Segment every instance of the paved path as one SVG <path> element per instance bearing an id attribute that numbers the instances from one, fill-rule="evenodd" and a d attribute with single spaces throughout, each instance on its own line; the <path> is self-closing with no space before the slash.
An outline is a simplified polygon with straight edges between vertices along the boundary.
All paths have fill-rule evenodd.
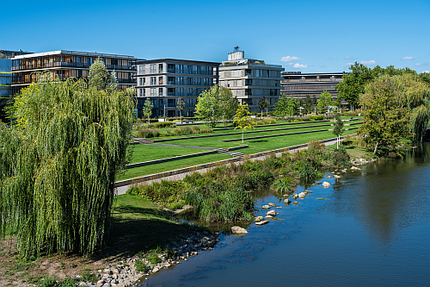
<path id="1" fill-rule="evenodd" d="M 161 182 L 161 180 L 167 180 L 171 181 L 183 179 L 186 175 L 191 174 L 195 172 L 204 173 L 213 168 L 205 168 L 207 169 L 202 169 L 190 172 L 183 173 L 171 176 L 146 181 L 145 183 L 150 184 L 154 182 Z M 131 186 L 132 185 L 127 185 L 125 186 L 117 187 L 116 190 L 117 195 L 125 194 L 127 191 Z M 301 150 L 306 149 L 307 149 L 307 145 L 306 147 L 303 147 L 292 150 L 287 151 L 291 153 Z M 262 157 L 257 157 L 249 160 L 255 161 L 253 160 L 264 160 L 264 159 L 269 156 L 260 156 Z M 330 141 L 323 144 L 327 146 L 335 144 L 337 142 L 334 140 Z M 239 161 L 234 164 L 240 164 L 244 161 Z M 276 156 L 279 156 L 283 153 L 276 153 Z"/>

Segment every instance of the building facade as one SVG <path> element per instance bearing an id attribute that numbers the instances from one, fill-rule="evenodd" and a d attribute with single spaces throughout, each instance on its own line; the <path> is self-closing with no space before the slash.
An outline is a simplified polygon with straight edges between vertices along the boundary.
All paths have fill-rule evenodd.
<path id="1" fill-rule="evenodd" d="M 278 100 L 280 95 L 281 85 L 280 83 L 283 78 L 281 77 L 281 73 L 285 69 L 280 65 L 268 65 L 262 60 L 248 59 L 244 58 L 244 52 L 239 50 L 237 46 L 233 52 L 228 54 L 228 61 L 223 61 L 219 69 L 219 78 L 220 86 L 229 88 L 232 92 L 242 104 L 246 103 L 252 112 L 259 112 L 258 103 L 263 96 L 270 103 L 270 107 L 273 108 L 273 106 Z"/>
<path id="2" fill-rule="evenodd" d="M 170 117 L 179 116 L 179 112 L 176 108 L 178 98 L 181 98 L 185 104 L 185 108 L 182 112 L 182 116 L 193 116 L 198 96 L 205 90 L 218 83 L 218 69 L 220 63 L 199 61 L 172 59 L 156 59 L 152 60 L 140 60 L 136 62 L 137 70 L 137 80 L 138 116 L 142 118 L 142 109 L 146 99 L 150 99 L 154 107 L 152 117 Z"/>
<path id="3" fill-rule="evenodd" d="M 301 99 L 305 99 L 309 95 L 312 100 L 316 101 L 323 92 L 326 91 L 332 95 L 333 99 L 337 99 L 338 93 L 335 88 L 337 84 L 343 80 L 342 77 L 345 73 L 312 73 L 290 72 L 282 72 L 283 79 L 281 82 L 282 88 L 280 93 L 293 98 Z"/>
<path id="4" fill-rule="evenodd" d="M 97 53 L 80 52 L 59 50 L 55 51 L 16 56 L 12 58 L 12 88 L 14 93 L 36 81 L 38 72 L 48 71 L 53 73 L 55 77 L 61 80 L 65 80 L 72 77 L 77 78 L 88 78 L 90 67 L 97 58 L 101 59 L 110 73 L 115 72 L 118 82 L 118 87 L 121 89 L 136 86 L 136 81 L 134 77 L 136 70 L 135 63 L 136 59 L 132 56 Z"/>

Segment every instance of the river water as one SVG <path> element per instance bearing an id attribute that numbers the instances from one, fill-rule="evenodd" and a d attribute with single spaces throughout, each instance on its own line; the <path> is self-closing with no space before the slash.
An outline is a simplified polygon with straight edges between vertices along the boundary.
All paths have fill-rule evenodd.
<path id="1" fill-rule="evenodd" d="M 363 166 L 361 171 L 350 171 L 340 180 L 327 177 L 332 175 L 328 171 L 322 179 L 333 184 L 325 189 L 320 185 L 308 187 L 312 192 L 297 204 L 286 205 L 279 199 L 271 195 L 262 196 L 256 203 L 257 208 L 272 201 L 283 209 L 276 209 L 282 221 L 271 220 L 269 224 L 263 226 L 249 225 L 247 229 L 249 233 L 241 237 L 237 237 L 227 234 L 220 234 L 220 241 L 213 250 L 201 252 L 171 269 L 164 270 L 144 280 L 142 286 L 276 286 L 430 286 L 430 144 L 427 143 L 411 151 L 403 160 L 397 159 L 382 160 Z M 265 215 L 266 211 L 260 209 L 255 215 Z M 296 192 L 305 191 L 304 187 L 299 186 Z"/>

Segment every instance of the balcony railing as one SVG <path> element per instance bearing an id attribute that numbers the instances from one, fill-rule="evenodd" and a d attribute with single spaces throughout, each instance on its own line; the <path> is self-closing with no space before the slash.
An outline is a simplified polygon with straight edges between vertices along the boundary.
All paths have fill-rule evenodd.
<path id="1" fill-rule="evenodd" d="M 51 63 L 46 63 L 35 65 L 30 64 L 26 65 L 12 66 L 12 71 L 27 70 L 36 69 L 40 69 L 58 67 L 65 67 L 84 68 L 88 68 L 91 66 L 85 63 L 67 62 L 53 62 Z M 114 70 L 136 70 L 136 66 L 118 65 L 105 65 L 107 69 Z"/>

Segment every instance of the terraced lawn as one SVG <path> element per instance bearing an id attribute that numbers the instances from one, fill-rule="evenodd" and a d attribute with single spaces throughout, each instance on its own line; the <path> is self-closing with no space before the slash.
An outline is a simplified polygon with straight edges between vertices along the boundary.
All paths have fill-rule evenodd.
<path id="1" fill-rule="evenodd" d="M 197 149 L 193 148 L 171 147 L 167 146 L 147 145 L 140 144 L 138 145 L 134 145 L 130 146 L 128 152 L 133 154 L 132 158 L 130 163 L 136 163 L 153 160 L 184 155 L 207 151 L 209 150 Z"/>

